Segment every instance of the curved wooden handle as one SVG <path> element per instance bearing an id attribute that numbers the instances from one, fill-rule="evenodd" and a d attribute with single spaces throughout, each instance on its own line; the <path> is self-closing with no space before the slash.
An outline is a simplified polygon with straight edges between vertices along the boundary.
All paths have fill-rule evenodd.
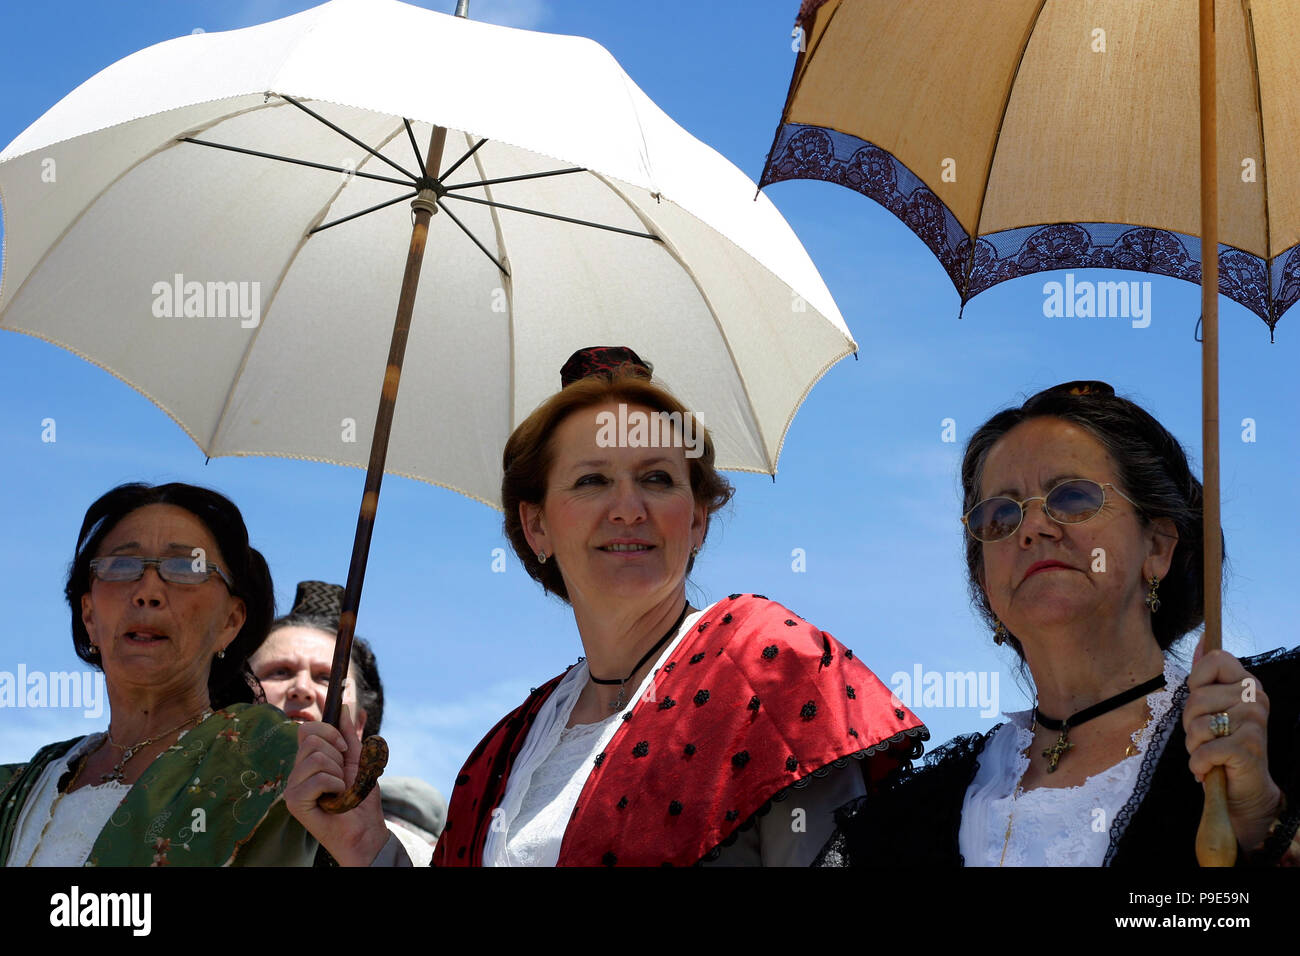
<path id="1" fill-rule="evenodd" d="M 372 736 L 362 741 L 362 753 L 359 760 L 358 772 L 353 785 L 345 793 L 323 795 L 318 801 L 318 806 L 327 812 L 335 814 L 347 812 L 361 803 L 371 792 L 385 769 L 388 757 L 388 746 L 381 736 Z"/>
<path id="2" fill-rule="evenodd" d="M 1231 824 L 1227 806 L 1225 774 L 1221 765 L 1211 769 L 1204 782 L 1205 799 L 1202 818 L 1197 834 L 1196 849 L 1199 864 L 1203 867 L 1232 867 L 1235 863 L 1238 849 L 1236 837 Z"/>

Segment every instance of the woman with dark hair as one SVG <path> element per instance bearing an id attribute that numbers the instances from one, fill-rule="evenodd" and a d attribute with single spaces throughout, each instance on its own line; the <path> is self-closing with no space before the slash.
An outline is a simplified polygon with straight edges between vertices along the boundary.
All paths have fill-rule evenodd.
<path id="1" fill-rule="evenodd" d="M 289 718 L 300 723 L 320 722 L 325 705 L 345 588 L 322 581 L 299 582 L 290 614 L 273 621 L 269 636 L 249 661 L 264 693 L 266 702 L 283 710 Z M 358 740 L 378 734 L 384 714 L 384 694 L 375 656 L 369 642 L 358 636 L 354 636 L 342 700 L 352 720 L 353 731 Z M 398 838 L 417 865 L 427 865 L 432 855 L 432 842 L 385 816 L 385 825 Z M 318 866 L 332 863 L 324 849 L 318 856 Z M 436 806 L 442 804 L 442 797 L 425 783 Z M 380 782 L 386 799 L 390 779 Z"/>
<path id="2" fill-rule="evenodd" d="M 628 349 L 580 350 L 561 371 L 562 388 L 518 426 L 503 451 L 505 532 L 530 575 L 572 608 L 584 658 L 536 690 L 484 738 L 461 769 L 434 857 L 434 865 L 808 865 L 832 829 L 832 810 L 898 762 L 917 753 L 926 731 L 849 650 L 784 607 L 761 596 L 734 594 L 698 610 L 685 599 L 686 577 L 707 536 L 711 516 L 731 498 L 732 489 L 715 468 L 712 440 L 690 411 L 650 378 L 650 369 Z M 285 800 L 341 863 L 405 863 L 395 844 L 362 807 L 332 818 L 315 807 L 319 794 L 339 790 L 354 776 L 358 744 L 323 724 L 310 724 Z"/>
<path id="3" fill-rule="evenodd" d="M 243 519 L 234 504 L 215 491 L 173 482 L 165 485 L 123 484 L 91 505 L 82 524 L 65 591 L 71 614 L 73 647 L 80 658 L 103 672 L 111 711 L 108 731 L 46 746 L 26 765 L 0 767 L 0 859 L 11 865 L 311 865 L 315 843 L 287 813 L 280 796 L 296 750 L 297 726 L 272 707 L 256 703 L 256 684 L 246 662 L 264 639 L 274 612 L 273 584 L 264 558 L 250 546 Z"/>
<path id="4" fill-rule="evenodd" d="M 298 584 L 293 608 L 289 614 L 272 622 L 267 639 L 250 658 L 250 665 L 261 686 L 267 702 L 283 710 L 291 719 L 303 723 L 321 720 L 327 692 L 344 591 L 341 586 L 321 581 L 305 581 Z M 379 733 L 384 711 L 384 694 L 373 649 L 365 639 L 354 636 L 347 679 L 344 686 L 343 703 L 351 708 L 358 733 L 363 738 Z"/>
<path id="5" fill-rule="evenodd" d="M 1200 782 L 1214 766 L 1224 767 L 1230 819 L 1244 860 L 1261 865 L 1300 864 L 1300 844 L 1294 842 L 1300 808 L 1300 649 L 1274 652 L 1239 661 L 1221 650 L 1197 655 L 1189 675 L 1168 648 L 1203 622 L 1202 490 L 1179 443 L 1148 413 L 1101 382 L 1073 382 L 1046 390 L 988 420 L 969 440 L 962 465 L 966 556 L 972 597 L 999 644 L 1011 647 L 1032 679 L 1037 705 L 984 734 L 958 737 L 932 753 L 922 767 L 898 772 L 877 792 L 840 810 L 838 831 L 821 854 L 823 866 L 1196 865 L 1195 839 L 1203 801 Z"/>

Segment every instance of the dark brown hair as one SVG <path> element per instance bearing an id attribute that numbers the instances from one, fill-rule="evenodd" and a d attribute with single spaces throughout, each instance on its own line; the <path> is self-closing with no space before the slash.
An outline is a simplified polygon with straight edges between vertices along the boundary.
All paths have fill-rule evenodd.
<path id="1" fill-rule="evenodd" d="M 502 501 L 504 509 L 504 531 L 526 571 L 548 591 L 568 602 L 567 590 L 556 563 L 539 564 L 527 541 L 519 512 L 520 503 L 540 504 L 544 500 L 549 473 L 554 459 L 552 437 L 562 422 L 575 412 L 617 401 L 679 416 L 683 422 L 690 413 L 669 391 L 645 379 L 644 373 L 626 369 L 592 375 L 571 384 L 551 396 L 514 430 L 503 451 Z M 692 492 L 696 503 L 705 505 L 708 518 L 728 503 L 735 490 L 715 468 L 715 447 L 702 423 L 703 452 L 699 457 L 687 457 Z M 693 566 L 693 557 L 687 565 L 688 574 Z"/>
<path id="2" fill-rule="evenodd" d="M 1136 504 L 1138 519 L 1146 527 L 1154 518 L 1169 518 L 1179 533 L 1168 574 L 1159 584 L 1160 611 L 1152 616 L 1152 629 L 1162 651 L 1204 621 L 1203 564 L 1203 492 L 1201 483 L 1191 471 L 1184 448 L 1154 417 L 1132 401 L 1115 395 L 1105 383 L 1070 383 L 1035 394 L 1019 407 L 1002 410 L 977 429 L 967 444 L 961 469 L 964 514 L 978 503 L 984 463 L 993 446 L 1015 427 L 1034 418 L 1055 417 L 1085 429 L 1099 442 L 1117 465 L 1119 488 Z M 973 603 L 990 628 L 996 620 L 980 582 L 983 565 L 982 544 L 963 531 L 970 594 Z M 1011 634 L 1008 642 L 1023 659 L 1020 642 Z"/>

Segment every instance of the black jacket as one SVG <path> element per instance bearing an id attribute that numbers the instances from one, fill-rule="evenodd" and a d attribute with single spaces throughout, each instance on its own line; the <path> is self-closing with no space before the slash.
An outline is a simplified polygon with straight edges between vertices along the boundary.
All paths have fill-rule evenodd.
<path id="1" fill-rule="evenodd" d="M 997 727 L 985 734 L 958 736 L 930 753 L 920 767 L 901 769 L 870 795 L 845 806 L 837 814 L 838 829 L 814 865 L 831 866 L 949 867 L 965 865 L 957 844 L 963 801 L 977 770 L 980 754 Z M 1175 691 L 1173 704 L 1162 722 L 1173 722 L 1163 751 L 1157 759 L 1152 749 L 1143 761 L 1132 797 L 1112 822 L 1105 866 L 1197 866 L 1194 843 L 1203 807 L 1203 788 L 1190 773 L 1181 718 L 1188 691 L 1185 683 Z M 1300 805 L 1300 648 L 1280 649 L 1242 660 L 1244 668 L 1257 678 L 1269 701 L 1268 754 L 1270 774 L 1286 794 L 1287 806 Z"/>

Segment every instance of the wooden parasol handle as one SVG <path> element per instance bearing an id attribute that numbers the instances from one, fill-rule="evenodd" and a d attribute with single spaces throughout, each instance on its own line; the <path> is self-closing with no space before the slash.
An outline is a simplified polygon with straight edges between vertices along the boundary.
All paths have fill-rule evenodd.
<path id="1" fill-rule="evenodd" d="M 412 203 L 414 221 L 373 437 L 334 652 L 330 682 L 321 720 L 337 728 L 341 716 L 343 683 L 348 673 L 357 617 L 390 436 L 393 415 L 430 221 L 437 208 L 435 190 L 423 187 Z M 334 814 L 348 811 L 364 800 L 376 783 L 387 762 L 387 744 L 376 735 L 364 740 L 357 778 L 346 793 L 323 795 L 317 805 Z M 431 138 L 426 178 L 437 177 L 447 130 L 435 125 Z"/>
<path id="2" fill-rule="evenodd" d="M 1205 619 L 1205 651 L 1221 649 L 1221 568 L 1222 548 L 1220 516 L 1218 370 L 1218 279 L 1217 242 L 1218 206 L 1217 183 L 1216 78 L 1214 0 L 1200 0 L 1199 15 L 1200 53 L 1200 109 L 1202 308 L 1202 366 L 1204 577 L 1203 584 Z M 1202 866 L 1232 866 L 1236 862 L 1237 842 L 1227 809 L 1226 782 L 1222 767 L 1216 767 L 1204 778 L 1205 802 L 1196 842 L 1197 859 Z"/>

